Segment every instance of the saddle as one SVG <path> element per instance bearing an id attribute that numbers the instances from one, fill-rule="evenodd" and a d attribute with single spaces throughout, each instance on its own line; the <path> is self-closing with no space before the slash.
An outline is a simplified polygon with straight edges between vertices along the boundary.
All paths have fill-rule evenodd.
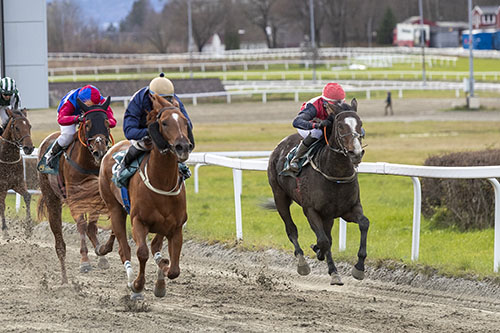
<path id="1" fill-rule="evenodd" d="M 279 174 L 279 175 L 295 177 L 300 174 L 303 167 L 307 165 L 321 147 L 325 145 L 325 140 L 316 140 L 309 148 L 305 154 L 298 160 L 298 165 L 299 167 L 297 173 L 289 169 L 290 162 L 294 157 L 300 143 L 294 146 L 287 155 L 284 163 L 283 170 Z"/>
<path id="2" fill-rule="evenodd" d="M 136 173 L 146 155 L 146 151 L 140 154 L 137 159 L 133 160 L 131 164 L 124 170 L 119 174 L 118 167 L 126 154 L 126 150 L 120 151 L 112 155 L 115 162 L 112 167 L 112 180 L 115 184 L 120 189 L 124 207 L 128 214 L 130 209 L 130 202 L 128 192 L 128 187 L 130 178 Z M 183 163 L 178 162 L 179 173 L 181 176 L 183 181 L 187 179 L 192 175 L 188 167 Z"/>

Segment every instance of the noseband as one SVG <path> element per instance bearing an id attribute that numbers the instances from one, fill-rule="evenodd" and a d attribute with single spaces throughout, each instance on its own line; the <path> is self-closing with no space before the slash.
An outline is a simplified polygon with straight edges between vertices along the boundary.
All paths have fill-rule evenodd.
<path id="1" fill-rule="evenodd" d="M 356 139 L 363 138 L 364 136 L 364 131 L 360 134 L 354 131 L 350 131 L 349 133 L 344 134 L 340 134 L 339 125 L 339 116 L 347 113 L 351 113 L 357 116 L 357 111 L 342 111 L 335 115 L 333 122 L 333 126 L 332 130 L 334 131 L 336 145 L 340 148 L 334 148 L 329 144 L 328 137 L 326 131 L 326 127 L 323 128 L 324 136 L 326 142 L 329 149 L 334 152 L 342 154 L 347 157 L 348 151 L 342 142 L 343 138 L 349 135 Z"/>

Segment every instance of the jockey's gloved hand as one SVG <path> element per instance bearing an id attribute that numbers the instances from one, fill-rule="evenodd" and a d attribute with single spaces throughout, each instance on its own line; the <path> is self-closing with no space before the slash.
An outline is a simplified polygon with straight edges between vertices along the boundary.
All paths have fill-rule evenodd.
<path id="1" fill-rule="evenodd" d="M 85 119 L 83 115 L 82 114 L 77 117 L 78 122 L 83 122 Z"/>
<path id="2" fill-rule="evenodd" d="M 318 130 L 319 129 L 322 129 L 329 126 L 330 124 L 331 126 L 331 121 L 327 119 L 323 120 L 317 125 Z"/>

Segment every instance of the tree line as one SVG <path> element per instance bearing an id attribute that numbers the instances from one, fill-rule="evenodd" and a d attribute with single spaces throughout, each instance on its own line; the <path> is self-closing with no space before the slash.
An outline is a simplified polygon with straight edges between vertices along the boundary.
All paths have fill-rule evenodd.
<path id="1" fill-rule="evenodd" d="M 81 17 L 78 1 L 54 0 L 47 5 L 47 18 L 48 52 L 146 53 L 171 53 L 188 51 L 188 0 L 166 0 L 161 12 L 155 11 L 148 0 L 135 0 L 129 14 L 117 25 L 110 25 L 103 28 L 91 18 Z M 190 0 L 191 7 L 193 51 L 201 51 L 216 32 L 219 36 L 227 49 L 234 49 L 266 46 L 270 48 L 306 46 L 311 45 L 310 0 Z M 316 46 L 333 46 L 337 47 L 386 45 L 392 43 L 392 31 L 396 24 L 410 17 L 419 15 L 419 0 L 313 0 L 314 34 Z M 424 18 L 433 21 L 468 21 L 467 0 L 422 0 Z M 490 6 L 499 6 L 498 0 L 475 0 L 473 5 Z"/>

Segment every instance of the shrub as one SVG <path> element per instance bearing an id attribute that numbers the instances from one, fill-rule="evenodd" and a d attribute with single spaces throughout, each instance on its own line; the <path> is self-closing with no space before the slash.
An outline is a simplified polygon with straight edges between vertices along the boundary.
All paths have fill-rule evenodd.
<path id="1" fill-rule="evenodd" d="M 494 227 L 494 189 L 489 181 L 480 179 L 475 180 L 461 179 L 445 179 L 423 178 L 422 183 L 422 212 L 425 217 L 430 219 L 433 227 L 455 227 L 462 231 Z M 454 153 L 429 157 L 424 164 L 428 166 L 481 166 L 500 165 L 500 149 L 479 151 Z"/>

